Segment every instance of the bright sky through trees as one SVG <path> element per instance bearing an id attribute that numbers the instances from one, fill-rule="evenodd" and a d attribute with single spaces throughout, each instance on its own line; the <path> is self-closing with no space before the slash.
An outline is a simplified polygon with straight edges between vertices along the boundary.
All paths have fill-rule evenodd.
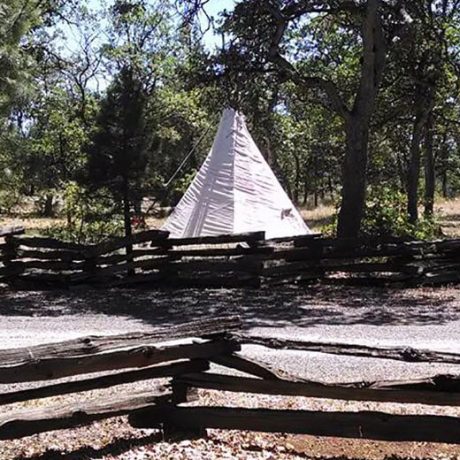
<path id="1" fill-rule="evenodd" d="M 215 33 L 214 27 L 218 24 L 219 19 L 219 15 L 223 10 L 231 11 L 237 0 L 210 0 L 203 7 L 204 11 L 199 14 L 201 28 L 204 33 L 203 38 L 204 45 L 211 51 L 215 51 L 215 48 L 220 46 L 220 36 Z M 60 23 L 57 29 L 50 29 L 50 33 L 58 32 L 60 36 L 58 43 L 63 55 L 70 55 L 76 52 L 78 53 L 81 47 L 81 37 L 75 24 L 69 22 L 67 23 Z M 94 17 L 102 12 L 102 8 L 107 8 L 112 2 L 106 2 L 102 0 L 88 0 L 82 2 L 81 6 L 86 6 L 89 11 L 94 12 Z M 106 25 L 105 20 L 102 16 L 96 23 L 96 27 L 100 30 L 96 30 L 92 33 L 97 36 L 92 45 L 94 49 L 105 44 L 104 30 Z M 110 80 L 105 74 L 100 74 L 91 83 L 91 88 L 95 90 L 103 90 L 107 85 Z M 150 2 L 155 2 L 155 0 L 150 0 Z"/>

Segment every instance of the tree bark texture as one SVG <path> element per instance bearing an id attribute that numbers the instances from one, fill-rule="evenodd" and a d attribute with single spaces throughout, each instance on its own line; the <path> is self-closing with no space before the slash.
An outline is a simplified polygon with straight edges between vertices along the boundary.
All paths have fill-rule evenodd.
<path id="1" fill-rule="evenodd" d="M 364 213 L 366 190 L 366 178 L 370 121 L 372 116 L 384 69 L 386 56 L 386 46 L 380 14 L 381 0 L 368 0 L 367 4 L 366 15 L 363 22 L 362 32 L 363 48 L 360 82 L 352 110 L 345 116 L 346 150 L 342 178 L 343 183 L 341 208 L 339 213 L 337 233 L 339 237 L 355 237 L 359 235 L 362 220 Z"/>
<path id="2" fill-rule="evenodd" d="M 369 126 L 368 121 L 361 117 L 351 117 L 346 124 L 346 152 L 342 176 L 343 185 L 342 192 L 342 201 L 339 215 L 337 232 L 339 237 L 354 237 L 359 235 L 365 204 L 366 176 L 368 152 L 368 148 Z"/>

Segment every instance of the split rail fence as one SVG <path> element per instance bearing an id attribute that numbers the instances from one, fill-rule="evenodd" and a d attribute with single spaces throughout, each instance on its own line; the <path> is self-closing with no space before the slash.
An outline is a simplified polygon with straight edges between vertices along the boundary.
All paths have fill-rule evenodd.
<path id="1" fill-rule="evenodd" d="M 396 238 L 350 239 L 334 239 L 313 235 L 265 240 L 264 232 L 209 237 L 176 239 L 168 237 L 168 232 L 153 230 L 135 234 L 129 238 L 116 238 L 94 245 L 84 245 L 43 237 L 25 236 L 23 228 L 10 228 L 1 230 L 0 256 L 2 263 L 0 267 L 0 280 L 18 289 L 83 286 L 104 287 L 233 287 L 304 283 L 322 280 L 329 282 L 377 285 L 382 284 L 398 284 L 407 285 L 456 283 L 460 281 L 460 239 L 429 241 L 408 241 Z"/>
<path id="2" fill-rule="evenodd" d="M 309 381 L 290 375 L 271 366 L 243 357 L 239 352 L 242 344 L 255 343 L 276 349 L 299 349 L 414 362 L 435 362 L 460 364 L 460 355 L 394 347 L 380 348 L 280 340 L 251 336 L 242 332 L 239 317 L 229 316 L 160 328 L 147 332 L 107 336 L 91 336 L 59 343 L 42 344 L 25 348 L 0 350 L 0 384 L 22 383 L 19 390 L 0 393 L 0 406 L 34 400 L 34 409 L 12 406 L 0 416 L 0 440 L 15 439 L 43 432 L 71 428 L 107 418 L 127 415 L 133 427 L 162 429 L 166 436 L 174 434 L 203 435 L 208 428 L 300 433 L 313 435 L 393 441 L 411 441 L 460 443 L 460 417 L 435 415 L 397 415 L 380 411 L 340 412 L 204 406 L 200 404 L 198 389 L 260 394 L 296 396 L 344 400 L 407 403 L 442 406 L 460 406 L 460 376 L 440 375 L 420 380 L 346 383 L 325 383 Z M 147 381 L 142 392 L 126 389 L 111 391 L 109 397 L 80 398 L 86 392 L 141 381 Z M 75 393 L 71 403 L 56 405 L 42 398 Z M 227 374 L 217 373 L 212 363 L 240 372 Z M 28 382 L 34 382 L 32 388 L 24 388 Z M 71 380 L 41 383 L 66 378 Z M 171 339 L 188 339 L 179 343 Z"/>

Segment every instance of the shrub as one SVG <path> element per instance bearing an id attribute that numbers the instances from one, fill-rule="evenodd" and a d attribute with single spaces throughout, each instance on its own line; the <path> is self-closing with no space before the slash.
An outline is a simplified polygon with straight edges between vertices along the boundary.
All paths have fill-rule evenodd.
<path id="1" fill-rule="evenodd" d="M 368 192 L 364 216 L 361 229 L 361 235 L 371 237 L 385 236 L 406 237 L 417 239 L 431 239 L 440 236 L 440 227 L 433 218 L 431 220 L 422 216 L 416 224 L 409 224 L 406 207 L 406 196 L 402 193 L 389 187 L 380 186 L 370 188 Z M 329 236 L 336 236 L 337 220 L 337 213 L 332 223 L 326 226 L 321 229 L 323 234 Z"/>
<path id="2" fill-rule="evenodd" d="M 123 236 L 123 220 L 121 214 L 114 208 L 114 204 L 110 196 L 105 196 L 100 193 L 96 195 L 89 194 L 86 190 L 75 183 L 71 182 L 66 187 L 63 194 L 63 201 L 64 203 L 62 211 L 66 215 L 67 223 L 63 225 L 54 225 L 43 232 L 48 236 L 63 240 L 87 244 L 90 243 L 96 243 L 115 236 Z"/>
<path id="3" fill-rule="evenodd" d="M 416 224 L 409 223 L 406 207 L 406 197 L 403 193 L 388 187 L 374 187 L 369 190 L 361 232 L 365 236 L 394 236 L 409 237 L 417 239 L 432 239 L 439 235 L 440 230 L 434 219 L 429 219 L 421 217 Z"/>

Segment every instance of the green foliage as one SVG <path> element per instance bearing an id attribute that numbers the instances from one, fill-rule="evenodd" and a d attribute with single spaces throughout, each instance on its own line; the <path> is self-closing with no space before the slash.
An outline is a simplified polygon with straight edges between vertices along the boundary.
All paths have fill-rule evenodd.
<path id="1" fill-rule="evenodd" d="M 174 182 L 172 189 L 173 196 L 177 197 L 176 198 L 176 203 L 186 191 L 192 182 L 197 173 L 197 170 L 191 170 Z"/>
<path id="2" fill-rule="evenodd" d="M 367 202 L 363 223 L 362 234 L 365 236 L 394 236 L 411 237 L 417 239 L 430 239 L 439 236 L 439 226 L 431 219 L 424 218 L 419 220 L 416 224 L 409 224 L 406 207 L 406 198 L 402 193 L 388 187 L 382 187 L 375 187 L 370 191 Z"/>
<path id="3" fill-rule="evenodd" d="M 37 191 L 43 188 L 59 188 L 68 181 L 74 179 L 84 166 L 85 159 L 81 149 L 88 138 L 88 130 L 80 119 L 75 116 L 76 108 L 69 101 L 67 94 L 57 86 L 42 98 L 38 100 L 30 115 L 36 120 L 30 131 L 25 164 L 27 180 Z"/>
<path id="4" fill-rule="evenodd" d="M 111 238 L 121 236 L 123 235 L 123 223 L 122 216 L 118 215 L 113 215 L 106 219 L 101 218 L 95 221 L 85 223 L 80 227 L 73 225 L 56 225 L 46 228 L 43 232 L 44 235 L 64 241 L 68 241 L 83 244 L 96 244 Z"/>
<path id="5" fill-rule="evenodd" d="M 368 192 L 364 219 L 361 232 L 361 236 L 368 237 L 404 237 L 422 240 L 429 240 L 441 236 L 439 224 L 432 218 L 423 217 L 415 224 L 409 223 L 406 206 L 406 195 L 397 190 L 389 186 L 372 186 Z M 332 237 L 336 237 L 337 217 L 339 204 L 337 204 L 333 220 L 330 224 L 326 225 L 321 228 L 321 233 L 326 236 Z"/>
<path id="6" fill-rule="evenodd" d="M 123 235 L 123 223 L 122 216 L 113 209 L 113 202 L 110 196 L 106 193 L 100 193 L 96 195 L 88 191 L 74 182 L 70 182 L 66 187 L 63 194 L 63 213 L 67 218 L 67 223 L 63 225 L 55 225 L 45 230 L 46 235 L 63 240 L 86 244 L 97 243 L 112 237 Z"/>
<path id="7" fill-rule="evenodd" d="M 17 189 L 13 188 L 14 189 L 6 189 L 0 190 L 0 214 L 13 215 L 13 209 L 21 203 L 23 196 Z"/>
<path id="8" fill-rule="evenodd" d="M 0 117 L 8 115 L 13 105 L 19 100 L 24 99 L 29 89 L 27 83 L 29 77 L 33 62 L 32 56 L 26 52 L 23 41 L 26 35 L 41 22 L 40 11 L 36 2 L 25 2 L 18 0 L 3 0 L 0 5 Z"/>
<path id="9" fill-rule="evenodd" d="M 152 140 L 151 132 L 146 128 L 146 117 L 147 99 L 141 83 L 130 68 L 124 68 L 116 78 L 114 82 L 108 90 L 106 97 L 101 104 L 101 109 L 96 121 L 97 127 L 88 150 L 88 160 L 86 166 L 88 184 L 95 189 L 105 188 L 110 190 L 116 201 L 141 199 L 149 161 L 149 151 Z"/>

